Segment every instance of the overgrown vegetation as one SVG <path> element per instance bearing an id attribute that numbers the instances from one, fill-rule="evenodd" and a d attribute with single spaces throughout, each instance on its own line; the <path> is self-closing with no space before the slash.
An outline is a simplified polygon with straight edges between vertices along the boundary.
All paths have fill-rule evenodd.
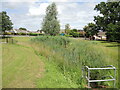
<path id="1" fill-rule="evenodd" d="M 70 80 L 70 81 L 75 83 L 79 85 L 81 87 L 85 87 L 85 82 L 82 77 L 82 70 L 81 72 L 82 66 L 86 65 L 90 67 L 99 67 L 107 65 L 112 64 L 112 63 L 107 62 L 108 59 L 113 60 L 104 54 L 107 54 L 101 49 L 99 49 L 96 42 L 89 42 L 80 40 L 76 40 L 65 37 L 61 37 L 57 36 L 54 37 L 50 36 L 40 36 L 42 37 L 37 37 L 33 39 L 32 38 L 32 42 L 37 45 L 38 49 L 37 49 L 39 53 L 47 58 L 48 58 L 49 61 L 57 63 L 56 64 L 58 68 L 59 66 L 60 71 L 65 75 L 66 79 Z M 100 79 L 100 77 L 109 74 L 113 74 L 110 72 L 106 71 L 106 73 L 105 73 L 102 71 L 94 71 L 96 72 L 92 72 L 91 79 Z M 109 86 L 113 83 L 102 83 L 103 85 L 107 85 Z M 115 66 L 117 66 L 116 64 Z"/>

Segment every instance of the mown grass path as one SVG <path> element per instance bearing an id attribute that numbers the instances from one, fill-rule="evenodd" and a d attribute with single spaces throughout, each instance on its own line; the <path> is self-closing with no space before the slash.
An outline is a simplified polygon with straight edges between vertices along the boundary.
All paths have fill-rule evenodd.
<path id="1" fill-rule="evenodd" d="M 38 51 L 39 51 L 38 48 L 39 46 L 33 44 L 35 43 L 30 42 L 30 39 L 35 37 L 15 37 L 12 39 L 19 41 L 15 44 L 2 44 L 2 64 L 2 88 L 74 88 L 79 87 L 76 83 L 72 82 L 70 81 L 72 80 L 67 80 L 66 78 L 61 72 L 55 63 L 52 61 L 46 60 L 48 59 L 44 56 L 41 56 Z"/>
<path id="2" fill-rule="evenodd" d="M 2 87 L 5 88 L 35 88 L 36 86 L 35 82 L 37 82 L 35 81 L 43 76 L 44 68 L 44 64 L 40 59 L 40 57 L 36 55 L 29 41 L 31 39 L 28 37 L 23 38 L 25 39 L 18 37 L 20 38 L 14 38 L 18 41 L 17 44 L 3 44 L 2 47 L 2 58 L 3 56 L 2 64 L 3 68 L 2 66 Z"/>

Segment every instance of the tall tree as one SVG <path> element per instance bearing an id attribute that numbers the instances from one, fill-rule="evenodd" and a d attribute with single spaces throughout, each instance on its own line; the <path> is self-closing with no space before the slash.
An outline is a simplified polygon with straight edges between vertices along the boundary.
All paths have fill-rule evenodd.
<path id="1" fill-rule="evenodd" d="M 0 35 L 2 32 L 2 13 L 0 11 Z"/>
<path id="2" fill-rule="evenodd" d="M 83 28 L 86 34 L 84 35 L 91 38 L 92 40 L 92 37 L 98 33 L 99 31 L 98 30 L 98 26 L 97 25 L 93 23 L 89 23 L 88 25 Z"/>
<path id="3" fill-rule="evenodd" d="M 67 24 L 65 26 L 65 32 L 67 35 L 70 31 L 70 26 L 71 25 Z"/>
<path id="4" fill-rule="evenodd" d="M 57 19 L 57 14 L 58 14 L 56 5 L 57 4 L 53 3 L 47 7 L 46 11 L 46 15 L 43 20 L 42 25 L 42 29 L 46 34 L 51 35 L 57 35 L 59 33 L 60 29 L 60 25 L 58 20 Z"/>
<path id="5" fill-rule="evenodd" d="M 100 11 L 100 14 L 103 16 L 99 16 L 99 15 L 94 17 L 94 20 L 96 23 L 100 28 L 102 30 L 107 32 L 106 35 L 107 35 L 107 39 L 110 41 L 115 41 L 120 39 L 120 1 L 118 2 L 110 2 L 104 3 L 106 2 L 101 2 L 100 4 L 96 5 L 95 10 Z"/>
<path id="6" fill-rule="evenodd" d="M 10 18 L 7 14 L 6 11 L 2 11 L 1 13 L 0 11 L 0 31 L 1 33 L 5 33 L 6 30 L 10 30 L 14 27 L 12 27 L 13 23 L 11 22 Z"/>

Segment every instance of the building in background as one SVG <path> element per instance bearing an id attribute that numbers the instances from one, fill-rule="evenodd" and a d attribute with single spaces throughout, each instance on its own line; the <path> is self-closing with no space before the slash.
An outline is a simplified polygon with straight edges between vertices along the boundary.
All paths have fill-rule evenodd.
<path id="1" fill-rule="evenodd" d="M 95 40 L 106 40 L 106 32 L 100 31 L 99 30 L 98 35 L 95 35 L 93 36 Z"/>

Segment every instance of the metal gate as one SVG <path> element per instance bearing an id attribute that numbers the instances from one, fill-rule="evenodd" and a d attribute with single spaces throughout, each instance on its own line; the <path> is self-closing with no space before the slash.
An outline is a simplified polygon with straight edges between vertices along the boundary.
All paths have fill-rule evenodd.
<path id="1" fill-rule="evenodd" d="M 83 73 L 83 77 L 85 77 L 88 82 L 88 87 L 90 87 L 90 83 L 92 82 L 96 82 L 109 81 L 113 81 L 113 86 L 115 89 L 116 79 L 116 68 L 112 65 L 108 65 L 110 66 L 104 66 L 100 68 L 89 68 L 88 66 L 84 66 L 82 69 Z M 106 76 L 110 78 L 109 79 L 105 79 L 101 80 L 103 79 L 99 80 L 91 80 L 90 77 L 90 71 L 93 70 L 114 70 L 114 76 L 109 75 L 111 76 Z"/>

